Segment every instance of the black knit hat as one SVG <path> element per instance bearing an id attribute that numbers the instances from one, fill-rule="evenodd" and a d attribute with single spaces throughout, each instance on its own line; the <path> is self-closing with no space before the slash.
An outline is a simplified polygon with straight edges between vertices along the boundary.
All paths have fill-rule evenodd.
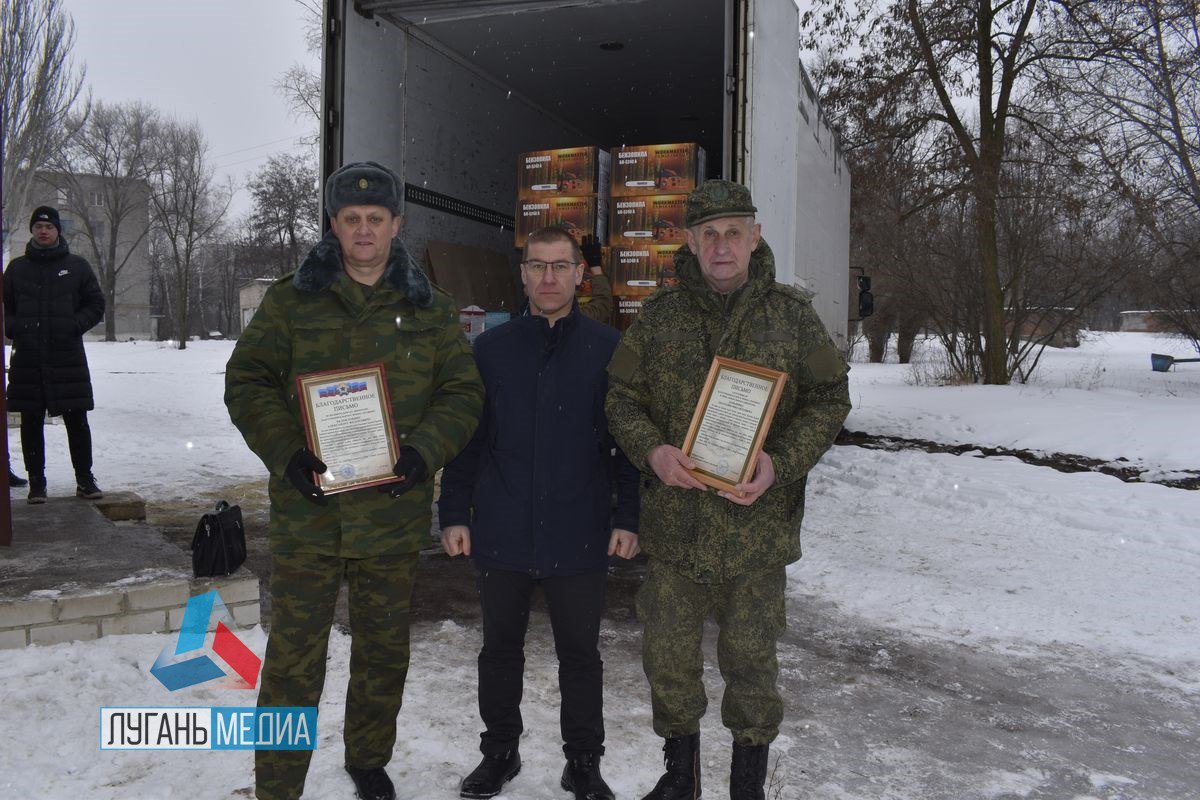
<path id="1" fill-rule="evenodd" d="M 333 217 L 344 207 L 352 205 L 381 205 L 397 215 L 403 211 L 403 189 L 401 180 L 392 170 L 376 162 L 366 161 L 347 164 L 330 175 L 325 185 L 325 209 L 328 216 Z"/>
<path id="2" fill-rule="evenodd" d="M 29 229 L 32 233 L 34 224 L 38 222 L 49 222 L 56 228 L 59 235 L 61 236 L 62 232 L 61 222 L 58 210 L 49 206 L 39 206 L 34 210 L 30 220 Z"/>

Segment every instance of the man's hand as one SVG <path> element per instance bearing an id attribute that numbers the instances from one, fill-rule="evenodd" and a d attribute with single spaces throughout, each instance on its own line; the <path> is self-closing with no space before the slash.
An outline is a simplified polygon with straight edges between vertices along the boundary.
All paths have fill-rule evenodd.
<path id="1" fill-rule="evenodd" d="M 398 498 L 415 485 L 424 480 L 428 475 L 427 467 L 423 459 L 413 447 L 404 446 L 399 449 L 399 457 L 393 469 L 393 473 L 402 479 L 399 483 L 385 484 L 379 488 L 379 492 L 387 492 L 394 498 Z"/>
<path id="2" fill-rule="evenodd" d="M 661 481 L 666 485 L 680 488 L 705 490 L 707 487 L 686 470 L 696 467 L 695 463 L 678 448 L 664 444 L 656 447 L 647 454 L 647 461 Z"/>
<path id="3" fill-rule="evenodd" d="M 624 559 L 633 559 L 640 551 L 637 534 L 623 529 L 613 529 L 608 549 L 608 555 L 616 555 Z"/>
<path id="4" fill-rule="evenodd" d="M 292 455 L 285 468 L 284 475 L 305 498 L 317 505 L 326 506 L 328 502 L 322 489 L 312 479 L 313 473 L 322 474 L 328 470 L 327 466 L 306 447 L 298 450 Z"/>
<path id="5" fill-rule="evenodd" d="M 453 525 L 442 528 L 441 540 L 442 546 L 448 556 L 453 557 L 460 555 L 470 556 L 471 546 L 469 527 L 464 525 Z"/>
<path id="6" fill-rule="evenodd" d="M 747 506 L 752 504 L 768 489 L 776 482 L 776 476 L 771 457 L 765 452 L 760 451 L 753 477 L 749 482 L 738 484 L 736 488 L 745 494 L 741 497 L 731 492 L 719 491 L 718 495 L 736 504 Z"/>
<path id="7" fill-rule="evenodd" d="M 584 236 L 581 243 L 580 250 L 591 274 L 602 274 L 602 249 L 598 239 L 595 235 L 589 234 Z"/>

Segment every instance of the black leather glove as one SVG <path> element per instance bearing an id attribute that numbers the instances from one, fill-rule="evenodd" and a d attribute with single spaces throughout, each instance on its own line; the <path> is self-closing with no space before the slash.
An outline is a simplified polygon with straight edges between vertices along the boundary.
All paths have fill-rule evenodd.
<path id="1" fill-rule="evenodd" d="M 285 469 L 284 475 L 301 494 L 311 502 L 324 507 L 328 502 L 322 489 L 313 482 L 313 473 L 322 474 L 327 470 L 327 466 L 307 448 L 301 448 L 292 455 Z"/>
<path id="2" fill-rule="evenodd" d="M 602 250 L 599 240 L 595 235 L 589 234 L 584 236 L 581 242 L 580 249 L 589 269 L 594 268 L 601 269 L 603 265 Z"/>
<path id="3" fill-rule="evenodd" d="M 399 483 L 386 484 L 380 487 L 379 491 L 388 493 L 394 498 L 398 498 L 416 484 L 425 480 L 428 476 L 428 469 L 422 457 L 414 448 L 406 446 L 400 448 L 398 460 L 393 468 L 393 473 L 402 479 Z"/>

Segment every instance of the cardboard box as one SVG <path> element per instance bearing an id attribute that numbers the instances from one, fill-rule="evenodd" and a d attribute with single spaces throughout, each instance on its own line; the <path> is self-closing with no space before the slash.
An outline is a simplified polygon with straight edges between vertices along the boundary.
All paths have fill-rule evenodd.
<path id="1" fill-rule="evenodd" d="M 542 226 L 563 225 L 580 243 L 583 236 L 590 233 L 596 236 L 602 243 L 605 239 L 607 223 L 608 199 L 602 196 L 590 195 L 578 197 L 568 197 L 550 196 L 518 201 L 516 217 L 515 247 L 522 248 L 528 235 Z"/>
<path id="2" fill-rule="evenodd" d="M 511 262 L 513 256 L 481 248 L 431 240 L 427 244 L 425 259 L 429 278 L 441 288 L 450 293 L 459 307 L 476 305 L 489 310 L 516 312 L 520 307 L 521 299 L 518 295 L 515 270 Z"/>
<path id="3" fill-rule="evenodd" d="M 616 198 L 612 199 L 612 211 L 609 226 L 609 245 L 613 247 L 637 247 L 644 244 L 657 244 L 684 243 L 685 194 L 665 194 Z"/>
<path id="4" fill-rule="evenodd" d="M 623 332 L 630 326 L 640 313 L 642 305 L 647 294 L 615 294 L 614 299 L 616 310 L 616 327 Z"/>
<path id="5" fill-rule="evenodd" d="M 609 152 L 596 147 L 586 146 L 528 152 L 518 155 L 518 198 L 523 200 L 537 197 L 594 195 L 608 196 L 609 192 L 611 162 Z"/>
<path id="6" fill-rule="evenodd" d="M 669 193 L 688 193 L 705 180 L 707 167 L 705 150 L 696 143 L 674 143 L 653 145 L 627 146 L 614 149 L 612 156 L 614 161 L 612 177 L 611 196 L 616 197 Z"/>
<path id="7" fill-rule="evenodd" d="M 682 245 L 678 244 L 649 244 L 643 247 L 613 248 L 611 260 L 611 278 L 615 293 L 638 294 L 643 293 L 648 294 L 661 286 L 677 285 L 678 281 L 674 269 L 674 255 Z"/>

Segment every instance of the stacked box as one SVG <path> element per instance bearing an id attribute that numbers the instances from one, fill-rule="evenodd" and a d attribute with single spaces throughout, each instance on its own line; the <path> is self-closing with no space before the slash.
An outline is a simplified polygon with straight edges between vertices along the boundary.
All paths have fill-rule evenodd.
<path id="1" fill-rule="evenodd" d="M 529 234 L 541 227 L 559 225 L 570 231 L 577 241 L 582 241 L 582 237 L 589 234 L 595 235 L 601 241 L 605 240 L 608 206 L 608 199 L 602 196 L 591 195 L 587 196 L 551 196 L 519 200 L 516 218 L 515 247 L 523 247 Z"/>
<path id="2" fill-rule="evenodd" d="M 648 244 L 682 244 L 684 240 L 684 228 L 686 194 L 662 194 L 614 198 L 608 232 L 609 246 L 622 248 L 639 247 Z"/>
<path id="3" fill-rule="evenodd" d="M 614 198 L 649 194 L 678 193 L 686 194 L 703 182 L 706 176 L 706 155 L 704 149 L 695 143 L 675 143 L 669 144 L 626 146 L 614 149 L 612 156 L 614 160 L 611 194 Z"/>
<path id="4" fill-rule="evenodd" d="M 678 279 L 674 265 L 674 257 L 682 244 L 647 244 L 639 247 L 613 248 L 611 258 L 614 301 L 616 312 L 616 327 L 623 332 L 637 316 L 645 299 L 660 287 L 678 285 Z"/>
<path id="5" fill-rule="evenodd" d="M 637 317 L 640 312 L 646 295 L 632 295 L 618 294 L 613 296 L 616 309 L 616 326 L 619 331 L 625 331 Z"/>
<path id="6" fill-rule="evenodd" d="M 550 225 L 560 225 L 568 229 L 580 241 L 584 235 L 595 235 L 602 243 L 606 237 L 610 173 L 610 159 L 608 151 L 590 146 L 522 153 L 518 158 L 518 192 L 515 247 L 523 247 L 529 234 L 538 228 Z"/>
<path id="7" fill-rule="evenodd" d="M 518 159 L 518 197 L 525 199 L 543 196 L 570 196 L 607 195 L 609 191 L 610 165 L 610 152 L 591 146 L 585 146 L 521 153 Z"/>
<path id="8" fill-rule="evenodd" d="M 626 247 L 613 249 L 611 275 L 614 293 L 630 295 L 648 295 L 658 287 L 676 285 L 677 281 L 674 269 L 674 255 L 681 245 L 677 244 L 649 244 L 639 247 Z"/>

